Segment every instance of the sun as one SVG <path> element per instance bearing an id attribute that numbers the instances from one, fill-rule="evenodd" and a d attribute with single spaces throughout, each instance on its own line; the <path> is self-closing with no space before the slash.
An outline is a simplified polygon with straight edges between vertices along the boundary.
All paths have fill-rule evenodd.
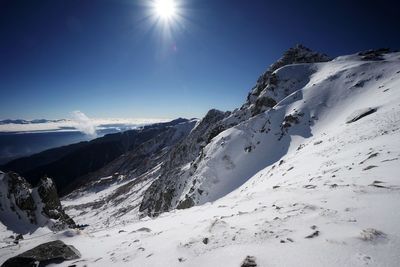
<path id="1" fill-rule="evenodd" d="M 164 20 L 169 20 L 174 18 L 177 14 L 177 9 L 175 0 L 155 0 L 154 3 L 154 11 L 156 15 L 160 18 Z"/>
<path id="2" fill-rule="evenodd" d="M 187 3 L 183 0 L 140 0 L 142 4 L 141 5 L 145 8 L 143 14 L 141 21 L 149 31 L 161 37 L 163 43 L 169 43 L 174 51 L 177 51 L 176 44 L 174 43 L 176 38 L 179 34 L 187 33 L 191 22 L 187 18 L 189 17 Z"/>

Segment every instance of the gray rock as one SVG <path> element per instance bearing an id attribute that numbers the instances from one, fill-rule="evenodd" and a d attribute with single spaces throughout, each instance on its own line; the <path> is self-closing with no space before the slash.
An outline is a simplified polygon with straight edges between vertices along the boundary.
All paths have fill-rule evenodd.
<path id="1" fill-rule="evenodd" d="M 196 203 L 188 196 L 183 200 L 179 202 L 175 201 L 179 197 L 184 186 L 176 177 L 185 177 L 181 171 L 181 167 L 186 164 L 192 162 L 191 172 L 197 168 L 195 159 L 201 156 L 203 148 L 216 136 L 225 129 L 225 125 L 221 124 L 222 120 L 230 115 L 230 112 L 223 112 L 212 108 L 206 115 L 184 139 L 172 149 L 162 167 L 161 172 L 161 177 L 154 182 L 145 192 L 139 210 L 145 215 L 152 216 L 156 216 L 163 212 L 179 207 L 181 209 L 192 207 Z"/>
<path id="2" fill-rule="evenodd" d="M 66 226 L 72 228 L 76 227 L 75 223 L 64 211 L 58 196 L 54 181 L 48 177 L 44 177 L 40 180 L 37 191 L 44 205 L 43 208 L 43 213 L 48 217 L 55 220 L 59 220 L 59 224 L 54 226 L 62 229 L 66 227 Z"/>
<path id="3" fill-rule="evenodd" d="M 361 109 L 354 112 L 346 119 L 346 122 L 347 124 L 355 122 L 363 118 L 376 112 L 377 110 L 377 108 L 364 108 L 366 109 Z"/>
<path id="4" fill-rule="evenodd" d="M 66 244 L 58 240 L 42 244 L 36 247 L 21 254 L 11 258 L 4 262 L 1 267 L 41 266 L 46 266 L 53 263 L 60 263 L 67 260 L 72 260 L 80 258 L 80 254 L 78 250 L 72 246 Z M 36 265 L 38 261 L 39 265 Z"/>
<path id="5" fill-rule="evenodd" d="M 379 49 L 363 51 L 358 53 L 362 60 L 371 61 L 379 61 L 384 59 L 383 56 L 383 55 L 391 52 L 392 51 L 388 48 L 379 48 Z"/>
<path id="6" fill-rule="evenodd" d="M 326 62 L 332 60 L 327 55 L 312 51 L 312 50 L 300 44 L 299 44 L 287 50 L 280 59 L 270 66 L 258 79 L 256 85 L 252 89 L 247 98 L 246 103 L 242 107 L 242 109 L 248 108 L 252 104 L 256 104 L 251 111 L 253 116 L 257 115 L 264 111 L 268 107 L 272 107 L 274 102 L 278 102 L 270 96 L 268 100 L 260 100 L 259 98 L 264 97 L 260 95 L 262 91 L 267 87 L 269 91 L 273 92 L 276 88 L 278 84 L 278 77 L 273 73 L 278 69 L 287 65 L 293 64 L 306 63 Z"/>
<path id="7" fill-rule="evenodd" d="M 7 178 L 8 184 L 8 192 L 7 196 L 10 200 L 14 197 L 16 206 L 22 211 L 25 212 L 31 223 L 36 224 L 36 219 L 35 214 L 36 206 L 32 196 L 30 192 L 31 187 L 29 183 L 21 176 L 14 172 L 7 173 L 8 180 Z"/>
<path id="8" fill-rule="evenodd" d="M 257 265 L 256 260 L 255 262 L 255 257 L 253 256 L 247 256 L 241 265 L 241 267 L 256 267 Z"/>
<path id="9" fill-rule="evenodd" d="M 12 223 L 4 214 L 0 214 L 0 221 L 5 225 L 16 233 L 25 234 L 27 230 L 36 227 L 40 227 L 47 226 L 53 230 L 61 230 L 68 227 L 72 228 L 76 226 L 74 222 L 64 211 L 60 202 L 55 185 L 52 179 L 47 177 L 42 178 L 37 187 L 32 187 L 25 179 L 25 178 L 14 172 L 8 172 L 0 182 L 0 186 L 6 188 L 7 193 L 6 198 L 0 198 L 0 206 L 11 210 L 22 221 L 17 225 Z"/>

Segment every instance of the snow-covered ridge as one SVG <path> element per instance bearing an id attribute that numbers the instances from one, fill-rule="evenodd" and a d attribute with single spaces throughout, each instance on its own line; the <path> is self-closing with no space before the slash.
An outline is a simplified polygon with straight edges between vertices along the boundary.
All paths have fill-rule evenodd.
<path id="1" fill-rule="evenodd" d="M 387 90 L 378 98 L 374 97 L 376 89 L 390 82 L 398 75 L 399 53 L 386 54 L 379 56 L 379 60 L 369 61 L 364 58 L 364 53 L 354 55 L 344 56 L 330 62 L 305 63 L 284 65 L 271 73 L 267 72 L 268 80 L 263 82 L 264 90 L 253 89 L 255 99 L 248 101 L 240 110 L 236 110 L 212 125 L 210 129 L 220 128 L 219 135 L 211 140 L 199 153 L 196 159 L 181 167 L 180 172 L 166 173 L 150 187 L 143 200 L 140 210 L 150 215 L 156 215 L 163 211 L 175 208 L 186 208 L 195 205 L 217 200 L 240 186 L 258 171 L 276 162 L 297 144 L 292 142 L 296 135 L 304 139 L 312 137 L 315 132 L 327 131 L 326 127 L 337 127 L 348 120 L 350 115 L 362 108 L 375 108 L 386 105 L 388 101 L 393 101 L 391 94 Z M 328 60 L 325 56 L 312 56 L 310 62 Z M 257 101 L 260 99 L 270 99 L 271 101 Z M 231 124 L 227 125 L 228 120 Z"/>
<path id="2" fill-rule="evenodd" d="M 201 204 L 218 199 L 231 192 L 249 179 L 260 170 L 275 163 L 291 151 L 298 148 L 304 141 L 324 132 L 355 127 L 347 124 L 349 116 L 365 109 L 377 109 L 375 116 L 397 108 L 395 104 L 400 103 L 400 99 L 394 89 L 383 92 L 379 87 L 393 86 L 393 78 L 399 75 L 399 54 L 386 55 L 386 60 L 377 62 L 351 61 L 337 61 L 329 63 L 306 64 L 288 65 L 274 72 L 278 80 L 277 88 L 289 95 L 280 101 L 270 110 L 221 133 L 204 149 L 202 159 L 197 161 L 197 169 L 190 178 L 189 185 L 181 196 L 181 201 L 189 201 L 195 204 Z"/>

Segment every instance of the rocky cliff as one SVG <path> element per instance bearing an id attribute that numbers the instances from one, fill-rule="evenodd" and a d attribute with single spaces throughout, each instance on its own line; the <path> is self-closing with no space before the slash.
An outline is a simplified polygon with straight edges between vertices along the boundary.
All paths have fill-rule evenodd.
<path id="1" fill-rule="evenodd" d="M 39 182 L 38 187 L 33 187 L 21 176 L 14 172 L 10 172 L 6 173 L 0 172 L 0 221 L 8 228 L 17 233 L 25 233 L 30 232 L 34 229 L 46 226 L 53 230 L 59 230 L 76 226 L 74 221 L 65 213 L 58 197 L 57 190 L 52 179 L 48 177 L 43 177 Z"/>

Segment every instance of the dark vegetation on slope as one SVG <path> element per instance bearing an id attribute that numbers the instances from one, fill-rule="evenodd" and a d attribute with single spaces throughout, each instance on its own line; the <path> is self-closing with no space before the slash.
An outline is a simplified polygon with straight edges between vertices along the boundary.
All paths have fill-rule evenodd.
<path id="1" fill-rule="evenodd" d="M 14 160 L 0 167 L 4 171 L 14 171 L 19 173 L 27 178 L 29 183 L 34 185 L 38 183 L 41 177 L 46 175 L 53 178 L 61 196 L 72 192 L 75 188 L 76 181 L 81 177 L 97 170 L 127 152 L 135 149 L 143 143 L 153 138 L 159 134 L 165 131 L 170 127 L 188 120 L 180 118 L 170 122 L 164 123 L 159 123 L 146 126 L 139 129 L 131 130 L 121 133 L 111 134 L 93 140 L 88 142 L 83 142 L 44 151 L 34 155 Z"/>

